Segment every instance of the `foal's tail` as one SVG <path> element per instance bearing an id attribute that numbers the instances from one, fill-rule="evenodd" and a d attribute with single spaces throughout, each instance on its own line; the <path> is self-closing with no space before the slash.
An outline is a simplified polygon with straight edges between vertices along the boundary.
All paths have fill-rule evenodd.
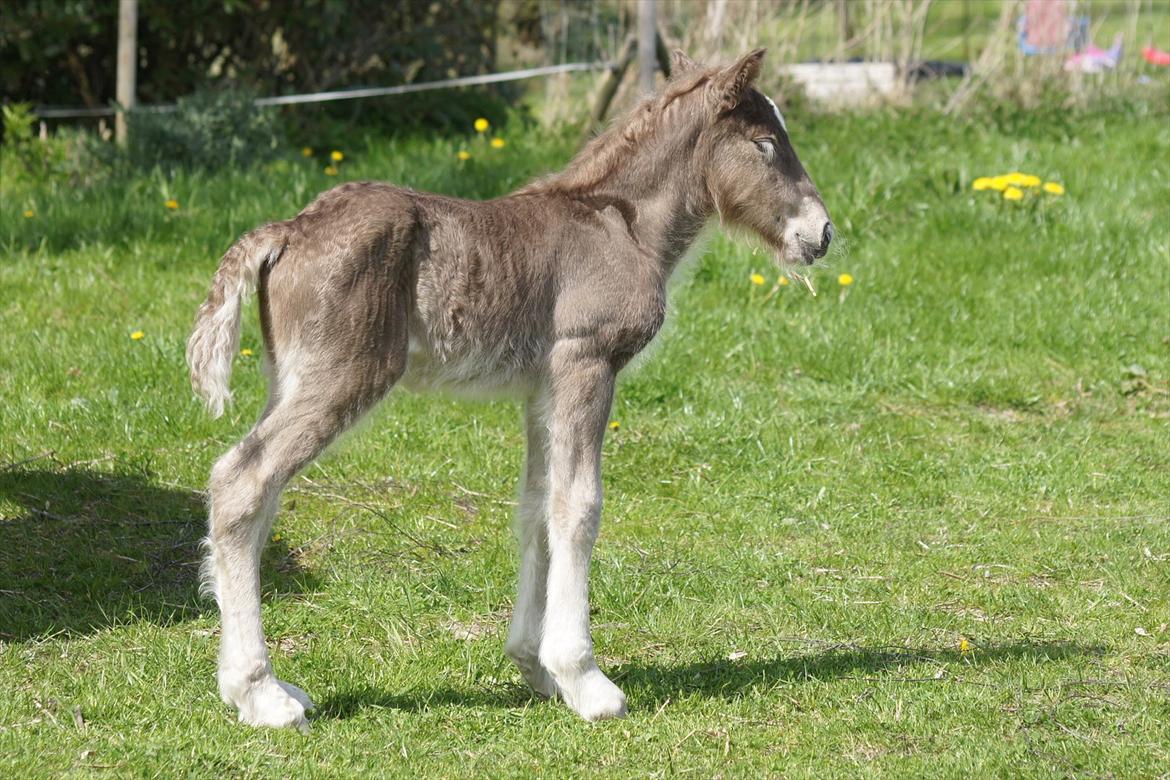
<path id="1" fill-rule="evenodd" d="M 261 268 L 276 261 L 284 250 L 286 234 L 282 225 L 275 223 L 254 230 L 239 239 L 223 256 L 206 299 L 198 310 L 195 326 L 187 345 L 186 356 L 193 388 L 213 416 L 219 417 L 231 396 L 229 385 L 233 358 L 238 348 L 241 305 L 248 295 L 256 289 Z"/>

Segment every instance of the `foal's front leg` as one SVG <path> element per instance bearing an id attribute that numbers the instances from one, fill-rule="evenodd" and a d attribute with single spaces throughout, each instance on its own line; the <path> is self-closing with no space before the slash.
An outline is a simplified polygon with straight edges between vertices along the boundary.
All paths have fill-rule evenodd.
<path id="1" fill-rule="evenodd" d="M 597 668 L 589 628 L 588 577 L 593 545 L 599 529 L 602 495 L 600 472 L 601 447 L 614 392 L 614 372 L 607 360 L 577 355 L 574 343 L 570 342 L 554 349 L 548 387 L 549 471 L 547 516 L 548 522 L 549 566 L 543 636 L 538 659 L 552 676 L 558 692 L 572 709 L 589 721 L 626 715 L 626 696 Z"/>

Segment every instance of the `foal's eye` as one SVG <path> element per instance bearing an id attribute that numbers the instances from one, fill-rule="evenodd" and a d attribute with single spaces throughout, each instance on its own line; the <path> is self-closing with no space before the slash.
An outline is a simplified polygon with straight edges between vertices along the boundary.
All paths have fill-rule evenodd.
<path id="1" fill-rule="evenodd" d="M 753 140 L 758 149 L 770 160 L 773 158 L 776 150 L 775 140 L 769 137 L 762 137 Z"/>

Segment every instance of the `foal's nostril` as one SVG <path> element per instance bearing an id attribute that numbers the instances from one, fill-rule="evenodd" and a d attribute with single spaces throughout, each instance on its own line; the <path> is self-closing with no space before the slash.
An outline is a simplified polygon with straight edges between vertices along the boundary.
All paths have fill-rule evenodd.
<path id="1" fill-rule="evenodd" d="M 831 223 L 827 222 L 823 230 L 821 240 L 820 246 L 815 248 L 812 253 L 815 258 L 823 258 L 827 253 L 829 245 L 832 240 L 834 233 Z"/>

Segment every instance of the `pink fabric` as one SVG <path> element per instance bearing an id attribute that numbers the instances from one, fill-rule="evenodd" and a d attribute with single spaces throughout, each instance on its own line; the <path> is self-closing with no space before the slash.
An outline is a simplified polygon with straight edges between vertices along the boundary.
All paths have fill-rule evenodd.
<path id="1" fill-rule="evenodd" d="M 1041 49 L 1061 49 L 1066 46 L 1069 36 L 1068 0 L 1028 0 L 1025 11 L 1025 24 L 1026 42 L 1031 46 Z"/>
<path id="2" fill-rule="evenodd" d="M 1121 34 L 1117 34 L 1113 45 L 1108 51 L 1091 44 L 1082 51 L 1069 58 L 1064 65 L 1064 70 L 1073 72 L 1096 73 L 1115 68 L 1122 57 L 1122 41 Z"/>

